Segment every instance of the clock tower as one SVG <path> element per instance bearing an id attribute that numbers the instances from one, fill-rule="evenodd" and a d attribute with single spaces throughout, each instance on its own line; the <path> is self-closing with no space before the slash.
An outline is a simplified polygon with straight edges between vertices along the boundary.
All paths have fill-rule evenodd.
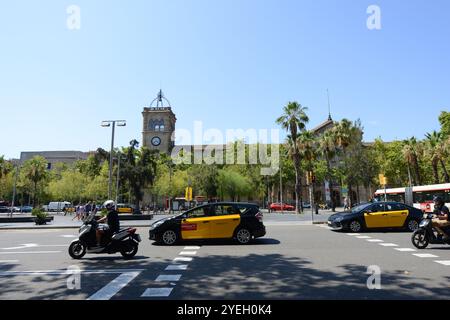
<path id="1" fill-rule="evenodd" d="M 173 134 L 175 131 L 176 117 L 172 110 L 170 103 L 163 94 L 162 90 L 160 90 L 156 98 L 152 102 L 149 107 L 145 107 L 142 113 L 143 119 L 143 138 L 142 145 L 147 147 L 151 150 L 156 150 L 162 153 L 170 154 L 174 145 L 173 138 Z"/>

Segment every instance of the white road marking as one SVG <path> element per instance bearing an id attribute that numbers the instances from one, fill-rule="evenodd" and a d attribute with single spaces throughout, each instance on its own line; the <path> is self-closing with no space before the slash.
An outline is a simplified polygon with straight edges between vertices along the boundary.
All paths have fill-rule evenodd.
<path id="1" fill-rule="evenodd" d="M 415 256 L 421 258 L 438 258 L 438 256 L 431 254 L 412 254 Z"/>
<path id="2" fill-rule="evenodd" d="M 69 274 L 67 270 L 36 270 L 34 271 L 10 271 L 0 272 L 0 276 L 32 276 L 53 275 L 65 275 Z M 135 272 L 139 273 L 145 270 L 143 269 L 112 269 L 108 270 L 81 270 L 80 273 L 83 274 L 116 274 L 131 273 Z"/>
<path id="3" fill-rule="evenodd" d="M 159 275 L 155 281 L 158 282 L 175 282 L 179 281 L 182 275 Z"/>
<path id="4" fill-rule="evenodd" d="M 377 239 L 369 239 L 366 241 L 374 243 L 380 243 L 385 241 L 378 239 Z"/>
<path id="5" fill-rule="evenodd" d="M 174 288 L 148 288 L 150 289 L 146 289 L 146 291 L 140 296 L 143 297 L 168 297 L 171 293 L 173 289 Z"/>
<path id="6" fill-rule="evenodd" d="M 198 250 L 202 248 L 198 246 L 197 246 L 188 246 L 183 249 L 185 250 Z"/>
<path id="7" fill-rule="evenodd" d="M 371 239 L 371 237 L 367 236 L 356 236 L 356 238 L 361 239 Z"/>
<path id="8" fill-rule="evenodd" d="M 386 247 L 398 247 L 398 246 L 397 244 L 389 243 L 379 243 L 379 245 Z"/>
<path id="9" fill-rule="evenodd" d="M 109 300 L 134 279 L 141 273 L 139 272 L 128 272 L 122 274 L 100 290 L 93 295 L 86 300 Z"/>
<path id="10" fill-rule="evenodd" d="M 188 265 L 170 265 L 164 270 L 167 271 L 174 271 L 187 270 Z"/>
<path id="11" fill-rule="evenodd" d="M 417 250 L 410 248 L 395 248 L 395 250 L 402 252 L 416 252 Z"/>
<path id="12" fill-rule="evenodd" d="M 356 233 L 347 233 L 347 235 L 352 236 L 359 236 L 362 234 Z"/>
<path id="13" fill-rule="evenodd" d="M 450 260 L 445 260 L 447 261 L 434 261 L 437 263 L 442 264 L 440 265 L 450 266 Z"/>
<path id="14" fill-rule="evenodd" d="M 178 257 L 173 260 L 175 262 L 181 261 L 182 262 L 190 262 L 194 259 L 191 257 Z"/>
<path id="15" fill-rule="evenodd" d="M 23 244 L 19 246 L 15 247 L 3 248 L 0 249 L 4 250 L 16 250 L 30 248 L 37 247 L 38 245 L 39 244 L 31 243 L 29 244 Z"/>
<path id="16" fill-rule="evenodd" d="M 66 238 L 77 238 L 77 236 L 73 235 L 61 235 L 61 237 Z"/>
<path id="17" fill-rule="evenodd" d="M 0 263 L 15 263 L 19 262 L 19 260 L 0 260 Z"/>
<path id="18" fill-rule="evenodd" d="M 195 251 L 183 251 L 178 255 L 185 255 L 192 256 L 197 254 L 197 252 Z"/>
<path id="19" fill-rule="evenodd" d="M 61 251 L 30 251 L 26 252 L 0 252 L 0 255 L 7 254 L 44 254 L 57 253 L 61 253 Z"/>

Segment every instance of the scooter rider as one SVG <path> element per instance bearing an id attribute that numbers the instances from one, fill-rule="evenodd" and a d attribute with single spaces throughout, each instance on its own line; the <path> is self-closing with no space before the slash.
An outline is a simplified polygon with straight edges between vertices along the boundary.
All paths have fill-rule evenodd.
<path id="1" fill-rule="evenodd" d="M 434 219 L 433 220 L 433 227 L 442 235 L 444 240 L 448 240 L 449 236 L 444 233 L 443 228 L 450 226 L 450 213 L 448 208 L 446 207 L 442 197 L 438 196 L 437 196 L 433 199 L 435 205 L 434 210 L 434 214 L 438 217 Z"/>
<path id="2" fill-rule="evenodd" d="M 114 233 L 115 233 L 119 232 L 120 228 L 120 223 L 118 214 L 116 210 L 115 209 L 115 202 L 112 200 L 107 200 L 104 204 L 104 206 L 108 212 L 106 216 L 98 220 L 98 223 L 107 223 L 109 228 L 106 230 L 101 230 L 97 229 L 96 231 L 97 245 L 100 246 L 101 244 L 101 240 L 103 236 L 112 237 Z"/>

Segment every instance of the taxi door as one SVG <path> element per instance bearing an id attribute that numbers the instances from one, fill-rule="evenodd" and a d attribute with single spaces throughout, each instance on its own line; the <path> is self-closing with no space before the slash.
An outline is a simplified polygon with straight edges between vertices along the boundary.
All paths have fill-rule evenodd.
<path id="1" fill-rule="evenodd" d="M 368 228 L 383 228 L 388 227 L 390 222 L 389 220 L 389 216 L 388 212 L 386 212 L 384 203 L 378 203 L 380 204 L 375 204 L 371 206 L 369 211 L 365 213 L 364 214 L 365 221 L 367 229 Z"/>
<path id="2" fill-rule="evenodd" d="M 191 239 L 205 239 L 210 238 L 211 230 L 211 225 L 210 206 L 205 206 L 193 210 L 186 213 L 186 218 L 183 219 L 181 223 L 181 235 L 182 239 L 186 240 Z"/>
<path id="3" fill-rule="evenodd" d="M 237 208 L 231 205 L 217 205 L 212 207 L 211 226 L 211 238 L 220 239 L 228 238 L 232 238 L 236 229 L 239 225 L 241 221 L 241 217 L 240 212 Z"/>
<path id="4" fill-rule="evenodd" d="M 389 215 L 389 227 L 403 227 L 409 214 L 409 210 L 405 207 L 399 204 L 387 204 L 386 206 L 386 210 Z"/>

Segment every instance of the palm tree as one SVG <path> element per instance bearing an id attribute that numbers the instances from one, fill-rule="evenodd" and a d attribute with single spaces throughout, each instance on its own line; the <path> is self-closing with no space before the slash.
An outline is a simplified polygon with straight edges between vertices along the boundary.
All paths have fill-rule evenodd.
<path id="1" fill-rule="evenodd" d="M 0 179 L 4 176 L 8 174 L 9 173 L 11 169 L 8 163 L 4 158 L 4 156 L 0 156 Z"/>
<path id="2" fill-rule="evenodd" d="M 353 125 L 353 123 L 347 119 L 343 119 L 338 123 L 331 129 L 335 139 L 336 145 L 338 152 L 341 152 L 343 156 L 344 164 L 346 163 L 348 154 L 349 148 L 356 143 L 360 143 L 362 139 L 362 130 L 359 126 Z M 350 204 L 352 205 L 353 198 L 352 197 L 352 184 L 349 179 L 350 175 L 345 165 L 343 169 L 347 180 L 349 194 Z"/>
<path id="3" fill-rule="evenodd" d="M 444 162 L 447 156 L 446 144 L 442 134 L 436 131 L 431 132 L 433 133 L 426 133 L 426 152 L 431 161 L 433 171 L 434 183 L 439 184 L 440 183 L 439 172 L 439 166 L 440 164 L 444 173 L 444 179 L 449 183 L 449 175 Z"/>
<path id="4" fill-rule="evenodd" d="M 304 131 L 306 128 L 306 124 L 310 121 L 306 113 L 308 109 L 297 102 L 290 102 L 283 108 L 283 115 L 279 117 L 276 121 L 281 127 L 290 133 L 290 138 L 288 138 L 288 144 L 290 147 L 290 153 L 293 159 L 296 178 L 295 186 L 296 202 L 296 210 L 298 214 L 302 211 L 300 201 L 302 188 L 301 181 L 301 156 L 298 149 L 297 140 L 300 132 Z"/>
<path id="5" fill-rule="evenodd" d="M 333 131 L 329 130 L 324 132 L 324 134 L 319 138 L 318 143 L 318 151 L 321 156 L 325 159 L 327 168 L 326 177 L 329 183 L 329 187 L 332 193 L 333 187 L 333 177 L 332 173 L 331 164 L 332 159 L 336 156 L 336 140 Z M 336 205 L 335 203 L 335 199 L 331 193 L 332 210 L 335 212 Z"/>
<path id="6" fill-rule="evenodd" d="M 42 181 L 46 179 L 47 175 L 47 164 L 46 159 L 40 156 L 36 156 L 31 159 L 26 161 L 23 167 L 23 171 L 25 178 L 29 180 L 33 187 L 33 205 L 35 208 L 36 204 L 37 196 L 37 190 L 38 184 Z"/>
<path id="7" fill-rule="evenodd" d="M 415 137 L 410 138 L 410 139 L 403 141 L 404 146 L 402 152 L 403 150 L 403 155 L 408 165 L 408 167 L 413 169 L 414 173 L 413 179 L 415 185 L 422 185 L 422 179 L 420 171 L 419 162 L 419 154 L 421 153 L 422 149 L 419 143 Z"/>

